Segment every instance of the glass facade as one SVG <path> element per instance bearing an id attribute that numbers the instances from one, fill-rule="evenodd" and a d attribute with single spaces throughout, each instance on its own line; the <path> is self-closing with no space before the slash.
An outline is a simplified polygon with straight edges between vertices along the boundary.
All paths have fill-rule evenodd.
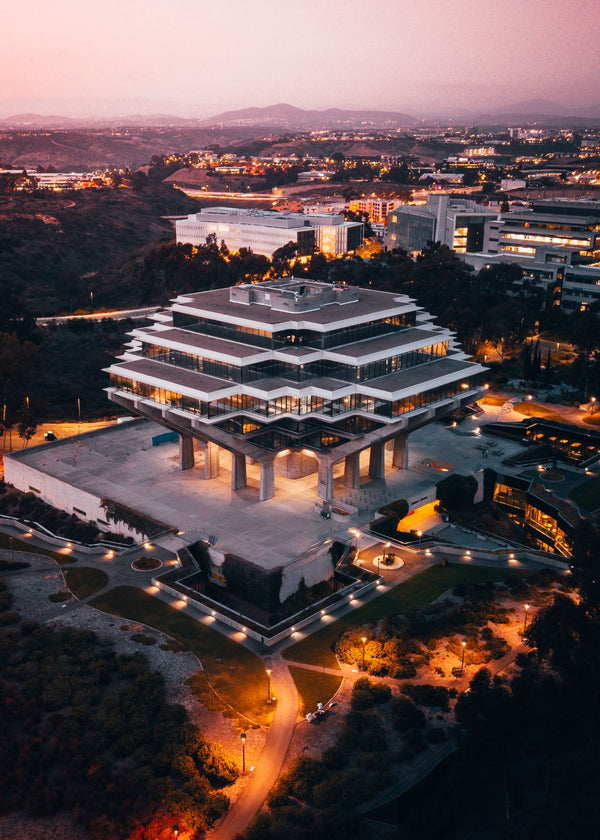
<path id="1" fill-rule="evenodd" d="M 357 367 L 338 363 L 330 360 L 321 360 L 305 365 L 296 365 L 276 360 L 271 360 L 247 366 L 238 366 L 148 343 L 142 344 L 142 355 L 164 363 L 238 383 L 256 382 L 266 378 L 280 377 L 296 383 L 319 377 L 326 377 L 348 382 L 360 383 L 419 365 L 447 355 L 449 342 L 445 341 L 422 348 Z"/>
<path id="2" fill-rule="evenodd" d="M 212 336 L 268 349 L 275 349 L 292 346 L 299 346 L 329 349 L 350 343 L 399 331 L 415 324 L 416 312 L 413 311 L 324 333 L 308 330 L 281 331 L 271 332 L 205 318 L 200 318 L 184 313 L 173 311 L 173 326 Z"/>
<path id="3" fill-rule="evenodd" d="M 334 416 L 354 412 L 361 412 L 387 418 L 395 417 L 455 396 L 476 387 L 476 379 L 472 378 L 421 392 L 393 402 L 362 394 L 354 394 L 335 400 L 328 400 L 318 396 L 305 396 L 301 397 L 283 396 L 266 401 L 246 394 L 239 394 L 207 402 L 184 396 L 174 391 L 146 384 L 126 377 L 112 374 L 110 386 L 126 394 L 131 394 L 160 404 L 182 409 L 209 419 L 232 413 L 243 411 L 269 418 L 285 414 Z"/>

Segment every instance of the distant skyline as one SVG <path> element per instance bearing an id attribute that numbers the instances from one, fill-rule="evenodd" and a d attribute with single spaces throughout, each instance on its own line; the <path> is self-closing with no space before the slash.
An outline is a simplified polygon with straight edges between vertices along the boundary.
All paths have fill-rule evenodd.
<path id="1" fill-rule="evenodd" d="M 489 5 L 473 0 L 305 0 L 301 6 L 273 0 L 224 0 L 220 4 L 193 0 L 173 0 L 168 6 L 155 0 L 101 0 L 93 5 L 67 0 L 55 5 L 32 0 L 0 30 L 0 117 L 28 110 L 82 117 L 164 112 L 193 117 L 208 117 L 225 110 L 287 102 L 303 108 L 368 108 L 401 111 L 417 115 L 491 109 L 533 98 L 543 98 L 572 109 L 600 105 L 600 18 L 597 0 L 499 0 Z"/>

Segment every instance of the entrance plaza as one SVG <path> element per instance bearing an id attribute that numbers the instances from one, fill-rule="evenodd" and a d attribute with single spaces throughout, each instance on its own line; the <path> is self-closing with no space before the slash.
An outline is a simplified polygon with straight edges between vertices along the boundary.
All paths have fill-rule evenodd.
<path id="1" fill-rule="evenodd" d="M 232 453 L 220 449 L 214 456 L 212 478 L 207 478 L 202 457 L 192 469 L 180 469 L 180 444 L 174 440 L 153 446 L 153 439 L 164 434 L 164 427 L 142 419 L 14 453 L 6 458 L 6 479 L 24 491 L 31 490 L 53 505 L 74 513 L 83 519 L 103 519 L 106 515 L 100 505 L 101 498 L 110 498 L 181 531 L 181 544 L 212 536 L 217 552 L 235 554 L 269 569 L 286 565 L 327 539 L 353 540 L 349 530 L 364 527 L 385 502 L 405 497 L 416 509 L 435 499 L 435 485 L 453 470 L 467 475 L 488 466 L 501 469 L 501 459 L 521 450 L 522 444 L 506 440 L 491 446 L 473 431 L 480 421 L 466 421 L 456 430 L 434 422 L 410 434 L 407 449 L 408 468 L 393 467 L 393 448 L 385 449 L 385 479 L 373 479 L 369 474 L 369 450 L 363 452 L 360 459 L 360 489 L 349 489 L 344 482 L 344 460 L 334 463 L 332 512 L 330 519 L 323 519 L 316 507 L 318 472 L 295 479 L 276 473 L 276 494 L 268 501 L 259 501 L 260 465 L 247 463 L 247 486 L 232 491 L 231 476 Z M 406 518 L 404 527 L 424 530 L 440 521 L 429 507 Z M 336 505 L 350 513 L 335 517 Z M 118 530 L 113 522 L 109 527 Z"/>

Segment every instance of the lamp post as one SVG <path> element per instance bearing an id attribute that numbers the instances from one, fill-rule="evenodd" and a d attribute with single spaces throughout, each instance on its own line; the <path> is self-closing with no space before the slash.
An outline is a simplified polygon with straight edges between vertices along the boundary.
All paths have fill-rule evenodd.
<path id="1" fill-rule="evenodd" d="M 529 604 L 525 604 L 524 607 L 524 618 L 523 633 L 525 633 L 527 628 L 528 614 L 528 613 L 530 606 Z"/>
<path id="2" fill-rule="evenodd" d="M 461 666 L 461 670 L 464 670 L 465 652 L 466 645 L 466 641 L 462 641 L 462 655 Z"/>
<path id="3" fill-rule="evenodd" d="M 175 840 L 177 840 L 178 835 L 179 831 L 179 825 L 173 825 L 172 828 L 173 833 Z"/>
<path id="4" fill-rule="evenodd" d="M 591 405 L 590 414 L 593 414 L 595 410 L 596 397 L 591 397 Z"/>
<path id="5" fill-rule="evenodd" d="M 14 551 L 14 537 L 10 536 L 9 538 L 9 542 L 11 550 L 12 559 L 13 565 L 15 560 Z"/>
<path id="6" fill-rule="evenodd" d="M 365 667 L 365 647 L 367 639 L 364 635 L 362 638 L 361 636 L 362 648 L 362 668 L 364 671 Z"/>
<path id="7" fill-rule="evenodd" d="M 270 679 L 272 671 L 271 667 L 266 669 L 267 679 L 267 704 L 271 704 L 271 688 Z"/>
<path id="8" fill-rule="evenodd" d="M 81 402 L 79 397 L 77 398 L 78 414 L 78 433 L 80 433 L 81 419 Z"/>
<path id="9" fill-rule="evenodd" d="M 386 559 L 387 557 L 387 552 L 391 545 L 390 541 L 386 542 L 384 547 L 386 552 Z M 378 577 L 380 573 L 380 557 L 378 557 Z"/>
<path id="10" fill-rule="evenodd" d="M 242 775 L 245 775 L 245 751 L 246 733 L 242 732 L 240 736 L 242 744 Z"/>

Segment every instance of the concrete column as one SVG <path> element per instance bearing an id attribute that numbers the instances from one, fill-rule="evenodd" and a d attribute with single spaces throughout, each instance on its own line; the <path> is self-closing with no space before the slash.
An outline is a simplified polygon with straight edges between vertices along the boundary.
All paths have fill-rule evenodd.
<path id="1" fill-rule="evenodd" d="M 374 479 L 385 479 L 385 443 L 377 443 L 371 445 L 370 449 L 369 470 L 369 475 Z"/>
<path id="2" fill-rule="evenodd" d="M 259 500 L 262 501 L 270 499 L 275 496 L 274 465 L 274 459 L 272 458 L 268 460 L 260 462 L 260 477 Z"/>
<path id="3" fill-rule="evenodd" d="M 393 447 L 392 464 L 394 468 L 401 469 L 408 469 L 408 434 L 402 434 L 397 436 L 393 440 Z"/>
<path id="4" fill-rule="evenodd" d="M 194 442 L 192 437 L 188 435 L 179 435 L 179 442 L 180 470 L 186 470 L 194 467 Z"/>
<path id="5" fill-rule="evenodd" d="M 219 447 L 215 444 L 209 441 L 198 441 L 197 449 L 203 453 L 204 457 L 204 461 L 203 478 L 208 480 L 215 478 L 219 475 Z"/>
<path id="6" fill-rule="evenodd" d="M 246 465 L 246 458 L 244 454 L 235 452 L 232 452 L 231 486 L 234 491 L 239 490 L 247 486 Z"/>
<path id="7" fill-rule="evenodd" d="M 345 456 L 344 477 L 344 483 L 346 487 L 353 489 L 360 489 L 360 452 L 356 452 Z"/>
<path id="8" fill-rule="evenodd" d="M 330 501 L 334 499 L 333 478 L 333 463 L 327 458 L 319 457 L 318 482 L 318 494 L 322 499 Z"/>

